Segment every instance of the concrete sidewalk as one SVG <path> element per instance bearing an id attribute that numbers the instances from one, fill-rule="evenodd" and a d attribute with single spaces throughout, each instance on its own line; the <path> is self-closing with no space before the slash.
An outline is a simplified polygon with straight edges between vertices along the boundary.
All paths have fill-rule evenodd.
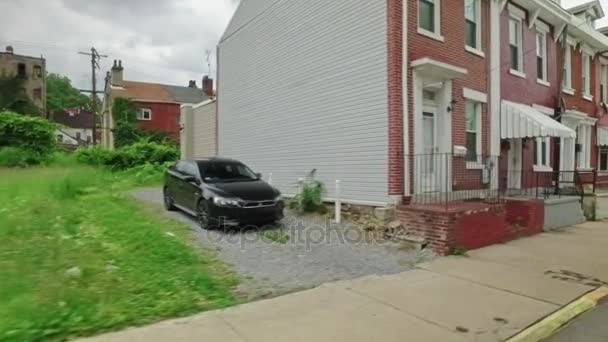
<path id="1" fill-rule="evenodd" d="M 411 341 L 502 341 L 608 280 L 608 223 L 586 223 L 560 232 L 549 233 L 471 252 L 468 257 L 446 257 L 419 266 L 416 270 L 390 276 L 378 276 L 324 285 L 314 289 L 259 302 L 255 302 L 224 310 L 205 313 L 191 317 L 94 337 L 83 341 L 275 341 Z"/>

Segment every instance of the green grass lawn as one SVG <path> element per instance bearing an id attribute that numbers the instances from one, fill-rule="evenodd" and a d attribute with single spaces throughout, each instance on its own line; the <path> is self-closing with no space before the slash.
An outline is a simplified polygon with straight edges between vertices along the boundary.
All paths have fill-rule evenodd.
<path id="1" fill-rule="evenodd" d="M 161 216 L 158 211 L 143 208 L 128 197 L 124 192 L 141 182 L 149 182 L 150 178 L 137 174 L 113 174 L 107 171 L 79 166 L 18 169 L 0 169 L 0 341 L 22 341 L 63 340 L 69 337 L 89 335 L 104 331 L 236 304 L 232 292 L 237 279 L 212 253 L 193 246 L 187 227 Z"/>

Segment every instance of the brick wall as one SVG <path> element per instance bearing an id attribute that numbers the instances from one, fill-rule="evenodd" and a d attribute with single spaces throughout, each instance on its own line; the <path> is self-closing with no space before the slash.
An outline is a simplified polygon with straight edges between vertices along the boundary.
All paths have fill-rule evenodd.
<path id="1" fill-rule="evenodd" d="M 423 238 L 428 243 L 428 247 L 440 255 L 450 254 L 455 248 L 462 248 L 466 250 L 472 250 L 499 243 L 503 243 L 515 239 L 540 233 L 543 231 L 544 217 L 544 203 L 539 200 L 510 200 L 503 204 L 477 203 L 464 203 L 461 207 L 451 208 L 449 211 L 442 207 L 424 206 L 401 206 L 398 210 L 398 216 L 404 226 L 405 231 L 409 234 Z"/>
<path id="2" fill-rule="evenodd" d="M 465 50 L 464 33 L 465 27 L 463 1 L 441 1 L 441 33 L 444 38 L 443 42 L 418 34 L 417 27 L 418 1 L 408 1 L 407 6 L 408 23 L 407 32 L 408 54 L 407 58 L 408 64 L 419 58 L 428 57 L 466 69 L 469 73 L 462 78 L 453 80 L 452 96 L 455 101 L 452 114 L 452 137 L 454 145 L 465 145 L 465 131 L 463 87 L 489 94 L 487 69 L 489 64 L 489 2 L 482 1 L 482 24 L 481 50 L 486 53 L 486 57 L 482 57 Z M 403 121 L 404 109 L 402 84 L 403 80 L 402 64 L 404 60 L 403 51 L 403 0 L 387 0 L 388 42 L 388 69 L 389 133 L 389 194 L 394 195 L 403 194 L 404 182 L 403 155 L 414 153 L 413 109 L 412 88 L 412 69 L 408 68 L 408 87 L 410 91 L 408 95 L 409 151 L 404 151 L 403 138 Z M 482 105 L 482 153 L 489 153 L 489 129 L 488 106 Z"/>
<path id="3" fill-rule="evenodd" d="M 387 28 L 388 78 L 388 114 L 389 118 L 388 123 L 389 134 L 388 163 L 388 187 L 389 195 L 403 195 L 404 191 L 404 173 L 403 116 L 403 75 L 402 71 L 403 63 L 403 11 L 402 0 L 387 0 Z"/>

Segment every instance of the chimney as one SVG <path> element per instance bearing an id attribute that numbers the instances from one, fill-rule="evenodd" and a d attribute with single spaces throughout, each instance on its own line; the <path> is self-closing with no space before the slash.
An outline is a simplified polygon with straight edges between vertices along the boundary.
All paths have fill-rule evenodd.
<path id="1" fill-rule="evenodd" d="M 120 60 L 114 60 L 113 67 L 112 65 L 111 72 L 111 83 L 113 86 L 117 86 L 121 87 L 124 85 L 123 72 L 122 61 Z"/>
<path id="2" fill-rule="evenodd" d="M 189 83 L 188 87 L 191 88 L 197 88 L 196 81 L 197 80 L 190 80 Z"/>
<path id="3" fill-rule="evenodd" d="M 14 52 L 14 48 L 12 46 L 8 45 L 5 50 L 6 50 L 6 53 L 13 54 Z"/>
<path id="4" fill-rule="evenodd" d="M 203 93 L 208 96 L 210 97 L 215 96 L 213 88 L 213 79 L 209 78 L 208 76 L 204 76 L 202 81 L 202 85 Z"/>

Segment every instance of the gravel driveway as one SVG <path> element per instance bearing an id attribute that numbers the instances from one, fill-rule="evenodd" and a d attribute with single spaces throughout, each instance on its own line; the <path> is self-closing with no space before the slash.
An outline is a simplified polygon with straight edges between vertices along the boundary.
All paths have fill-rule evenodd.
<path id="1" fill-rule="evenodd" d="M 262 237 L 264 229 L 276 230 L 277 226 L 227 231 L 219 230 L 205 231 L 200 229 L 193 218 L 180 212 L 166 212 L 169 216 L 189 225 L 200 241 L 208 247 L 215 248 L 222 260 L 233 267 L 243 280 L 239 291 L 251 299 L 271 296 L 302 289 L 314 287 L 327 282 L 356 278 L 361 276 L 399 273 L 411 269 L 415 264 L 431 259 L 430 253 L 425 251 L 405 250 L 399 244 L 390 242 L 365 241 L 360 229 L 349 224 L 336 225 L 317 215 L 300 217 L 286 211 L 286 217 L 281 223 L 282 228 L 289 237 L 289 241 L 285 243 L 277 243 Z M 134 191 L 132 195 L 138 200 L 155 205 L 162 206 L 162 193 L 160 188 L 147 188 Z"/>

